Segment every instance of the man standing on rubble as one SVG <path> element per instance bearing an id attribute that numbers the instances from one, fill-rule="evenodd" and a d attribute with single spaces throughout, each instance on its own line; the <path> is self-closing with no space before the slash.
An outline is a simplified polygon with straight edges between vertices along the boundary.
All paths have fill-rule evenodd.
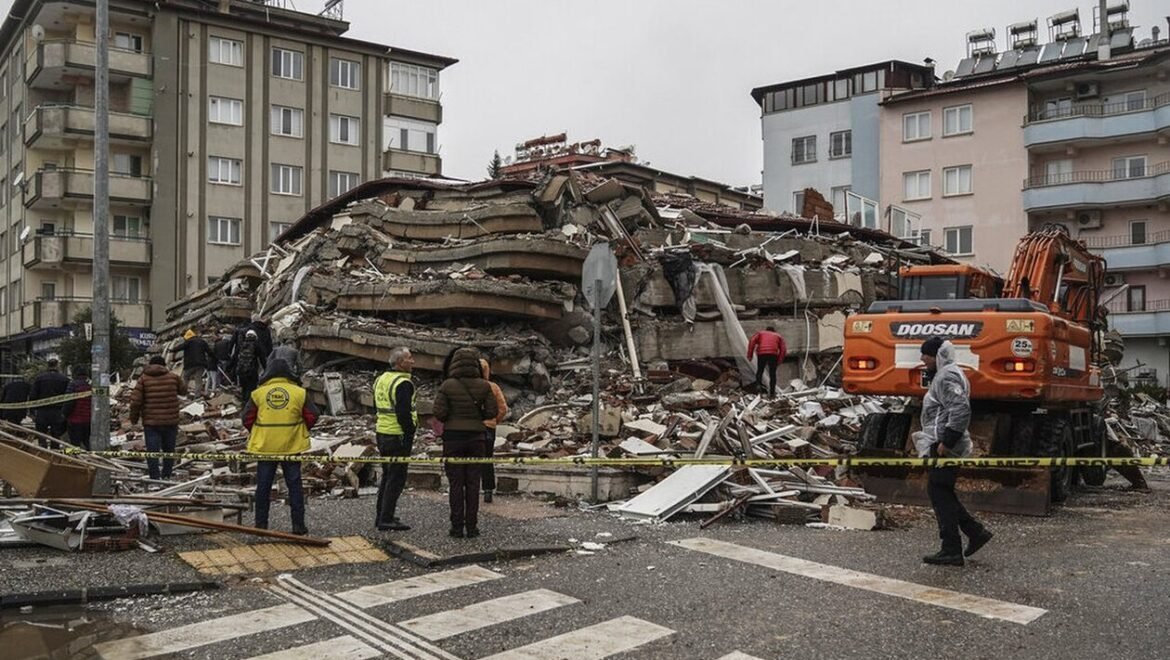
<path id="1" fill-rule="evenodd" d="M 922 432 L 915 434 L 915 444 L 921 457 L 962 458 L 971 455 L 972 443 L 968 430 L 971 414 L 969 381 L 956 360 L 955 347 L 948 341 L 935 337 L 924 342 L 921 348 L 922 360 L 927 369 L 930 385 L 924 398 L 921 416 Z M 959 467 L 929 467 L 928 476 L 928 494 L 938 522 L 941 547 L 940 552 L 922 557 L 926 564 L 964 566 L 964 556 L 971 556 L 990 540 L 994 535 L 968 512 L 957 497 L 955 490 Z M 964 553 L 960 531 L 968 537 L 968 545 Z"/>
<path id="2" fill-rule="evenodd" d="M 133 425 L 142 422 L 147 452 L 175 452 L 180 412 L 180 397 L 187 394 L 186 383 L 176 374 L 167 369 L 165 359 L 161 354 L 150 358 L 148 365 L 138 380 L 131 394 L 130 409 L 130 420 Z M 161 473 L 158 459 L 147 458 L 149 477 L 154 480 L 170 478 L 174 459 L 163 459 Z"/>
<path id="3" fill-rule="evenodd" d="M 214 367 L 216 361 L 209 345 L 194 329 L 189 329 L 184 333 L 183 356 L 183 379 L 192 395 L 196 398 L 200 398 L 202 394 L 203 381 L 209 369 Z"/>
<path id="4" fill-rule="evenodd" d="M 214 359 L 214 366 L 210 372 L 210 382 L 209 386 L 213 391 L 218 392 L 222 390 L 226 380 L 230 379 L 228 375 L 231 363 L 233 343 L 230 328 L 225 327 L 220 330 L 219 338 L 214 344 L 212 348 Z"/>
<path id="5" fill-rule="evenodd" d="M 59 361 L 54 358 L 47 361 L 47 370 L 36 377 L 33 382 L 30 397 L 31 402 L 59 396 L 65 393 L 69 385 L 69 379 L 59 371 Z M 59 439 L 65 432 L 65 422 L 59 402 L 36 407 L 34 413 L 35 425 L 37 431 Z M 48 446 L 48 442 L 42 442 L 42 446 Z"/>
<path id="6" fill-rule="evenodd" d="M 416 389 L 411 377 L 415 359 L 407 347 L 397 347 L 391 351 L 389 358 L 390 370 L 383 373 L 376 379 L 373 388 L 375 406 L 377 410 L 376 437 L 379 452 L 384 457 L 409 457 L 412 453 L 414 436 L 419 422 L 415 404 Z M 397 517 L 396 508 L 407 479 L 408 463 L 383 463 L 376 505 L 376 529 L 383 531 L 405 531 L 412 528 Z"/>
<path id="7" fill-rule="evenodd" d="M 241 389 L 241 400 L 246 403 L 250 398 L 253 390 L 257 387 L 265 356 L 260 345 L 257 334 L 254 330 L 249 329 L 245 332 L 244 336 L 237 349 L 234 359 L 235 373 Z"/>
<path id="8" fill-rule="evenodd" d="M 290 366 L 282 360 L 274 360 L 267 369 L 264 380 L 250 395 L 243 414 L 244 425 L 250 432 L 246 450 L 250 453 L 265 455 L 286 455 L 302 453 L 310 448 L 310 430 L 316 423 L 319 413 L 314 404 L 308 400 L 306 390 L 298 385 Z M 254 526 L 266 530 L 269 523 L 270 495 L 277 467 L 281 469 L 287 489 L 291 512 L 292 534 L 308 535 L 305 519 L 305 502 L 301 478 L 301 462 L 262 460 L 257 463 Z"/>
<path id="9" fill-rule="evenodd" d="M 776 382 L 776 373 L 779 363 L 785 359 L 787 351 L 785 342 L 781 336 L 775 332 L 774 326 L 768 325 L 765 330 L 757 332 L 750 339 L 747 352 L 747 358 L 750 363 L 754 355 L 758 355 L 756 378 L 757 388 L 763 389 L 763 377 L 766 369 L 769 377 L 769 398 L 775 398 Z"/>

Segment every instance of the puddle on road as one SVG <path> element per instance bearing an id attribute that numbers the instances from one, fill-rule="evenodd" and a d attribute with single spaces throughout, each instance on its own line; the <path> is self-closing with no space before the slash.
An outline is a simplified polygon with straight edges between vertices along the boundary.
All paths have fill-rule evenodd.
<path id="1" fill-rule="evenodd" d="M 130 636 L 138 632 L 132 625 L 115 623 L 107 612 L 81 607 L 38 607 L 27 613 L 11 610 L 0 611 L 0 657 L 10 660 L 19 660 L 39 658 L 60 659 L 98 658 L 93 648 L 97 643 Z"/>

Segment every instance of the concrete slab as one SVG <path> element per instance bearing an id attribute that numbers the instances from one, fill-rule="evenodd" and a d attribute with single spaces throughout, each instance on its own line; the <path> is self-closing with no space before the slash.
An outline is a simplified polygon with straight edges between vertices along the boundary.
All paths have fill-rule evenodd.
<path id="1" fill-rule="evenodd" d="M 644 362 L 655 360 L 690 360 L 698 358 L 733 358 L 739 353 L 729 343 L 723 321 L 696 323 L 692 332 L 683 322 L 641 321 L 635 331 L 639 357 Z M 803 319 L 779 319 L 757 318 L 741 322 L 748 337 L 772 324 L 784 338 L 790 354 L 803 351 L 811 343 L 814 350 L 818 349 L 817 337 L 818 325 L 814 322 L 811 326 L 812 337 L 808 337 L 809 327 Z"/>

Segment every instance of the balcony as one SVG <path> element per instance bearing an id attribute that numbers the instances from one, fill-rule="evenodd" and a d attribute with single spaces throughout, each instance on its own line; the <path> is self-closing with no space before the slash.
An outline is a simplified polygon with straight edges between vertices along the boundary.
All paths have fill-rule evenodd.
<path id="1" fill-rule="evenodd" d="M 1024 138 L 1026 147 L 1057 143 L 1071 143 L 1123 138 L 1128 136 L 1151 135 L 1170 128 L 1170 92 L 1138 101 L 1133 101 L 1108 104 L 1080 104 L 1072 107 L 1054 110 L 1037 109 L 1025 119 Z"/>
<path id="2" fill-rule="evenodd" d="M 1170 161 L 1146 167 L 1142 176 L 1133 176 L 1131 171 L 1113 169 L 1081 171 L 1031 177 L 1024 181 L 1023 200 L 1024 209 L 1029 212 L 1043 209 L 1093 207 L 1139 203 L 1150 203 L 1170 198 Z"/>
<path id="3" fill-rule="evenodd" d="M 58 297 L 51 299 L 38 299 L 24 304 L 21 309 L 21 327 L 23 331 L 68 325 L 78 313 L 92 305 L 92 298 L 84 297 Z M 116 301 L 111 301 L 111 311 L 124 326 L 131 328 L 151 328 L 151 305 L 145 301 Z"/>
<path id="4" fill-rule="evenodd" d="M 31 148 L 57 149 L 68 148 L 78 142 L 92 142 L 95 129 L 95 112 L 93 108 L 69 105 L 43 105 L 37 107 L 24 122 L 25 145 Z M 109 116 L 109 134 L 111 143 L 131 144 L 150 142 L 153 134 L 152 117 L 143 115 L 111 112 Z"/>
<path id="5" fill-rule="evenodd" d="M 442 105 L 438 101 L 399 94 L 387 91 L 384 95 L 384 114 L 409 118 L 438 124 L 442 123 L 443 111 Z"/>
<path id="6" fill-rule="evenodd" d="M 1161 300 L 1147 301 L 1142 311 L 1130 311 L 1127 306 L 1127 302 L 1123 300 L 1111 302 L 1108 306 L 1110 327 L 1126 337 L 1155 336 L 1162 336 L 1170 334 L 1170 300 Z"/>
<path id="7" fill-rule="evenodd" d="M 441 174 L 441 158 L 435 154 L 390 148 L 383 152 L 383 171 L 403 171 L 422 174 L 430 176 Z"/>
<path id="8" fill-rule="evenodd" d="M 1091 249 L 1105 258 L 1109 271 L 1144 270 L 1170 266 L 1170 229 L 1145 235 L 1144 240 L 1135 242 L 1132 235 L 1100 236 L 1083 236 L 1079 237 Z"/>
<path id="9" fill-rule="evenodd" d="M 48 209 L 92 203 L 94 191 L 94 173 L 90 170 L 68 169 L 42 169 L 37 171 L 25 192 L 25 203 L 26 208 Z M 145 206 L 150 205 L 152 198 L 152 180 L 148 177 L 142 177 L 111 173 L 109 179 L 109 196 L 112 203 L 141 205 Z"/>
<path id="10" fill-rule="evenodd" d="M 22 261 L 25 268 L 54 270 L 73 265 L 89 267 L 93 260 L 94 240 L 92 234 L 70 233 L 58 233 L 54 234 L 35 234 L 22 247 Z M 149 269 L 151 265 L 151 242 L 145 238 L 111 235 L 109 241 L 110 264 L 121 267 Z"/>
<path id="11" fill-rule="evenodd" d="M 28 58 L 25 69 L 25 80 L 31 88 L 65 90 L 76 85 L 75 77 L 80 76 L 92 78 L 96 59 L 96 44 L 68 39 L 42 41 Z M 110 81 L 120 81 L 129 78 L 148 78 L 152 76 L 152 56 L 148 53 L 109 47 Z"/>

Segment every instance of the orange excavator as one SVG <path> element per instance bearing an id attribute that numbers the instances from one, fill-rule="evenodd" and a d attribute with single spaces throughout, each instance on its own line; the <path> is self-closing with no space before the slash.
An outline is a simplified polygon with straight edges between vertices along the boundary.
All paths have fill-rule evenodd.
<path id="1" fill-rule="evenodd" d="M 1060 228 L 1047 227 L 1020 239 L 1007 278 L 1001 279 L 990 272 L 967 265 L 915 266 L 901 270 L 900 300 L 874 302 L 865 314 L 852 316 L 846 322 L 843 363 L 843 389 L 850 394 L 912 397 L 911 405 L 920 405 L 927 383 L 919 349 L 924 340 L 938 335 L 951 341 L 971 383 L 973 456 L 1104 456 L 1105 424 L 1099 408 L 1104 394 L 1098 368 L 1100 331 L 1105 327 L 1105 315 L 1098 305 L 1106 263 Z M 1078 479 L 1097 486 L 1105 480 L 1104 468 L 972 468 L 962 471 L 959 487 L 977 509 L 1032 514 L 1047 514 L 1049 501 L 1063 502 Z M 871 455 L 903 455 L 917 412 L 910 407 L 903 412 L 879 413 L 865 418 L 860 439 L 864 453 Z M 862 476 L 868 490 L 888 499 L 907 502 L 925 501 L 921 469 L 867 468 Z"/>

